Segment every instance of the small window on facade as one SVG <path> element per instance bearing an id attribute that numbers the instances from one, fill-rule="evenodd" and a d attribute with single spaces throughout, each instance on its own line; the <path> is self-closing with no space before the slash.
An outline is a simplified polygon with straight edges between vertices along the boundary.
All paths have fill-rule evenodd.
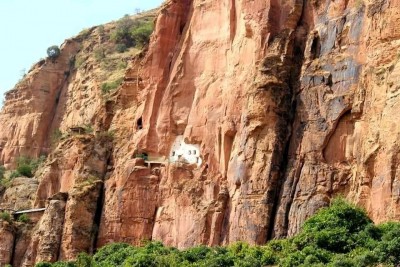
<path id="1" fill-rule="evenodd" d="M 199 163 L 199 157 L 196 158 L 196 163 Z"/>
<path id="2" fill-rule="evenodd" d="M 188 154 L 189 155 L 191 155 L 191 151 L 189 149 Z"/>
<path id="3" fill-rule="evenodd" d="M 193 155 L 196 155 L 196 150 L 193 150 Z"/>
<path id="4" fill-rule="evenodd" d="M 172 153 L 172 156 L 176 156 L 174 155 L 176 154 L 174 150 Z"/>

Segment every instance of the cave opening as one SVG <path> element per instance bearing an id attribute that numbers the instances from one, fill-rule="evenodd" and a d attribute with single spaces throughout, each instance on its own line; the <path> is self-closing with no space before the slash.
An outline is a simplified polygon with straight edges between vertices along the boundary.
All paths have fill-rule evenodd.
<path id="1" fill-rule="evenodd" d="M 319 36 L 315 36 L 312 42 L 310 54 L 311 60 L 313 60 L 320 57 L 321 49 L 321 45 L 320 38 Z"/>
<path id="2" fill-rule="evenodd" d="M 139 130 L 143 129 L 143 121 L 141 116 L 137 121 L 137 129 Z"/>

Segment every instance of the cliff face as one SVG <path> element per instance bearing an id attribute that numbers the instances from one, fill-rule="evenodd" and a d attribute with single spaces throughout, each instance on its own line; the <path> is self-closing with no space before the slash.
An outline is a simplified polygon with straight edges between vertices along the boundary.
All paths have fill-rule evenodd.
<path id="1" fill-rule="evenodd" d="M 46 150 L 51 154 L 35 177 L 38 183 L 33 203 L 34 207 L 47 207 L 26 249 L 23 266 L 29 266 L 36 260 L 73 259 L 79 251 L 89 251 L 110 242 L 126 242 L 137 244 L 146 239 L 160 240 L 169 245 L 186 247 L 201 243 L 208 245 L 225 244 L 240 240 L 260 244 L 270 239 L 296 234 L 306 218 L 325 205 L 334 197 L 340 195 L 364 207 L 376 222 L 400 219 L 398 161 L 400 150 L 397 140 L 400 130 L 397 124 L 400 59 L 400 0 L 254 1 L 237 0 L 203 1 L 197 0 L 171 1 L 164 4 L 159 13 L 149 47 L 131 60 L 122 85 L 105 101 L 93 74 L 97 66 L 87 57 L 83 69 L 73 70 L 64 79 L 65 59 L 78 52 L 77 39 L 67 42 L 58 61 L 35 70 L 16 89 L 8 93 L 0 118 L 3 126 L 0 132 L 3 163 L 13 166 L 14 157 L 24 154 L 34 156 Z M 95 133 L 68 137 L 55 148 L 49 145 L 52 131 L 91 123 Z M 51 80 L 49 93 L 41 92 L 41 74 Z M 69 197 L 56 205 L 52 196 L 60 192 L 68 193 Z M 46 245 L 49 241 L 57 243 L 60 251 L 46 251 Z M 177 149 L 173 143 L 183 137 L 183 149 Z M 43 103 L 63 103 L 49 109 L 44 107 Z M 54 236 L 42 233 L 51 229 Z M 88 92 L 76 90 L 81 86 Z M 15 232 L 3 230 L 10 236 Z M 3 204 L 9 203 L 3 196 Z"/>

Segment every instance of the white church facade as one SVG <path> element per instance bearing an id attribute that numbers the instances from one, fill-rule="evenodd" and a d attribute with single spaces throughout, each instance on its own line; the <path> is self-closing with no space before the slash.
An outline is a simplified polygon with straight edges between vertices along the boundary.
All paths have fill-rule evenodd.
<path id="1" fill-rule="evenodd" d="M 202 160 L 200 156 L 200 146 L 195 144 L 186 144 L 182 135 L 176 137 L 176 139 L 171 148 L 169 159 L 169 162 L 186 162 L 190 164 L 197 164 L 197 166 L 201 166 Z"/>

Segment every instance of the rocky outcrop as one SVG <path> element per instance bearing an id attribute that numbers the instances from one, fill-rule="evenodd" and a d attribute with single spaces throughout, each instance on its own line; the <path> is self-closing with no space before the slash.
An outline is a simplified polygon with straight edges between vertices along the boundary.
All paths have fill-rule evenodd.
<path id="1" fill-rule="evenodd" d="M 7 166 L 13 166 L 17 157 L 22 156 L 38 157 L 42 154 L 48 153 L 49 149 L 49 131 L 56 110 L 59 102 L 59 97 L 63 88 L 67 83 L 70 70 L 71 59 L 75 55 L 79 45 L 76 41 L 69 40 L 62 45 L 61 50 L 61 55 L 55 60 L 42 60 L 33 67 L 29 72 L 26 77 L 19 82 L 14 89 L 6 93 L 4 106 L 0 115 L 0 123 L 4 130 L 1 131 L 0 136 L 1 143 L 0 148 L 0 157 L 2 162 Z"/>
<path id="2" fill-rule="evenodd" d="M 11 262 L 13 253 L 15 234 L 15 229 L 9 222 L 2 220 L 0 222 L 0 241 L 1 239 L 0 246 L 0 264 L 1 266 L 12 263 Z"/>
<path id="3" fill-rule="evenodd" d="M 95 222 L 96 211 L 102 207 L 98 205 L 100 200 L 101 192 L 103 184 L 101 180 L 89 180 L 75 186 L 70 192 L 65 211 L 64 227 L 62 235 L 60 255 L 59 259 L 69 261 L 76 259 L 79 253 L 84 252 L 90 253 L 97 234 L 98 226 Z"/>
<path id="4" fill-rule="evenodd" d="M 25 253 L 21 266 L 27 267 L 34 266 L 38 262 L 53 262 L 58 259 L 59 249 L 60 247 L 64 221 L 67 196 L 64 192 L 59 194 L 50 199 L 46 210 L 38 224 L 38 228 L 34 231 L 29 245 Z"/>
<path id="5" fill-rule="evenodd" d="M 131 59 L 122 86 L 105 98 L 100 92 L 97 78 L 90 75 L 97 72 L 98 63 L 89 57 L 68 77 L 51 120 L 41 115 L 47 130 L 37 126 L 46 138 L 28 151 L 30 156 L 46 150 L 52 153 L 36 175 L 39 184 L 35 196 L 35 207 L 43 207 L 49 197 L 60 192 L 69 192 L 65 213 L 60 208 L 55 235 L 50 238 L 48 230 L 51 209 L 47 209 L 34 235 L 24 258 L 25 266 L 39 260 L 56 260 L 60 252 L 61 259 L 73 259 L 79 251 L 89 251 L 111 242 L 126 242 L 137 245 L 149 238 L 182 248 L 197 244 L 216 245 L 241 240 L 260 245 L 270 239 L 294 235 L 308 217 L 339 194 L 364 207 L 375 222 L 399 220 L 398 136 L 400 129 L 397 125 L 400 65 L 399 61 L 400 35 L 397 25 L 400 19 L 400 0 L 386 0 L 245 1 L 239 0 L 204 1 L 197 0 L 171 1 L 166 2 L 161 8 L 149 46 Z M 32 135 L 22 131 L 32 120 L 31 103 L 22 110 L 19 98 L 11 99 L 12 94 L 25 96 L 35 92 L 36 86 L 26 87 L 22 84 L 9 94 L 0 121 L 4 120 L 2 160 L 11 166 L 15 156 L 27 151 Z M 85 130 L 87 123 L 93 124 L 92 133 L 67 135 L 57 146 L 50 147 L 49 134 L 57 128 L 64 134 L 76 128 Z M 199 153 L 199 161 L 191 164 L 178 156 L 172 148 L 182 138 L 187 147 L 196 147 L 186 153 Z M 99 31 L 93 27 L 78 56 L 84 56 L 100 44 Z M 25 80 L 30 81 L 46 72 L 48 67 L 37 67 Z M 60 246 L 60 250 L 49 251 L 45 248 L 50 241 Z M 61 63 L 46 62 L 47 66 L 65 70 Z M 12 140 L 5 134 L 17 121 Z M 98 141 L 100 136 L 111 138 L 108 142 Z M 13 200 L 13 191 L 9 189 L 7 199 Z"/>
<path id="6" fill-rule="evenodd" d="M 8 188 L 4 192 L 1 199 L 1 204 L 2 202 L 1 208 L 4 208 L 14 210 L 21 210 L 30 209 L 33 205 L 35 195 L 38 188 L 38 180 L 24 177 L 19 177 L 12 180 Z"/>
<path id="7" fill-rule="evenodd" d="M 17 229 L 15 241 L 13 252 L 13 256 L 12 266 L 21 266 L 24 259 L 23 255 L 24 256 L 28 248 L 32 238 L 32 235 L 34 231 L 34 227 L 36 222 L 32 221 L 32 223 L 18 223 L 16 226 Z"/>
<path id="8" fill-rule="evenodd" d="M 179 247 L 185 247 L 200 243 L 212 245 L 242 240 L 252 243 L 264 243 L 268 238 L 292 235 L 298 231 L 305 219 L 321 207 L 327 205 L 332 197 L 342 195 L 364 206 L 377 222 L 396 218 L 396 177 L 395 126 L 390 123 L 395 105 L 388 111 L 388 101 L 396 102 L 396 92 L 382 94 L 386 87 L 395 90 L 397 82 L 393 79 L 397 64 L 398 34 L 396 30 L 382 24 L 383 18 L 393 21 L 398 21 L 398 1 L 369 2 L 365 1 L 269 1 L 248 4 L 244 1 L 201 2 L 197 1 L 178 2 L 170 1 L 162 9 L 152 41 L 137 80 L 141 82 L 127 87 L 139 94 L 135 103 L 136 116 L 131 121 L 133 129 L 130 145 L 130 156 L 141 150 L 155 157 L 168 157 L 175 138 L 183 134 L 188 143 L 200 145 L 203 164 L 200 168 L 190 168 L 172 163 L 162 166 L 158 175 L 159 183 L 148 187 L 144 194 L 137 194 L 137 188 L 145 184 L 139 180 L 132 186 L 119 185 L 128 175 L 116 170 L 129 166 L 128 161 L 116 163 L 116 169 L 106 187 L 106 198 L 100 234 L 100 245 L 110 241 L 127 240 L 134 243 L 150 237 L 148 229 L 155 221 L 151 237 Z M 140 225 L 128 230 L 130 239 L 123 233 L 112 230 L 125 225 L 115 210 L 131 199 L 130 194 L 154 202 L 143 216 L 141 202 L 129 205 L 129 211 L 144 219 Z M 136 127 L 139 120 L 143 125 Z"/>

